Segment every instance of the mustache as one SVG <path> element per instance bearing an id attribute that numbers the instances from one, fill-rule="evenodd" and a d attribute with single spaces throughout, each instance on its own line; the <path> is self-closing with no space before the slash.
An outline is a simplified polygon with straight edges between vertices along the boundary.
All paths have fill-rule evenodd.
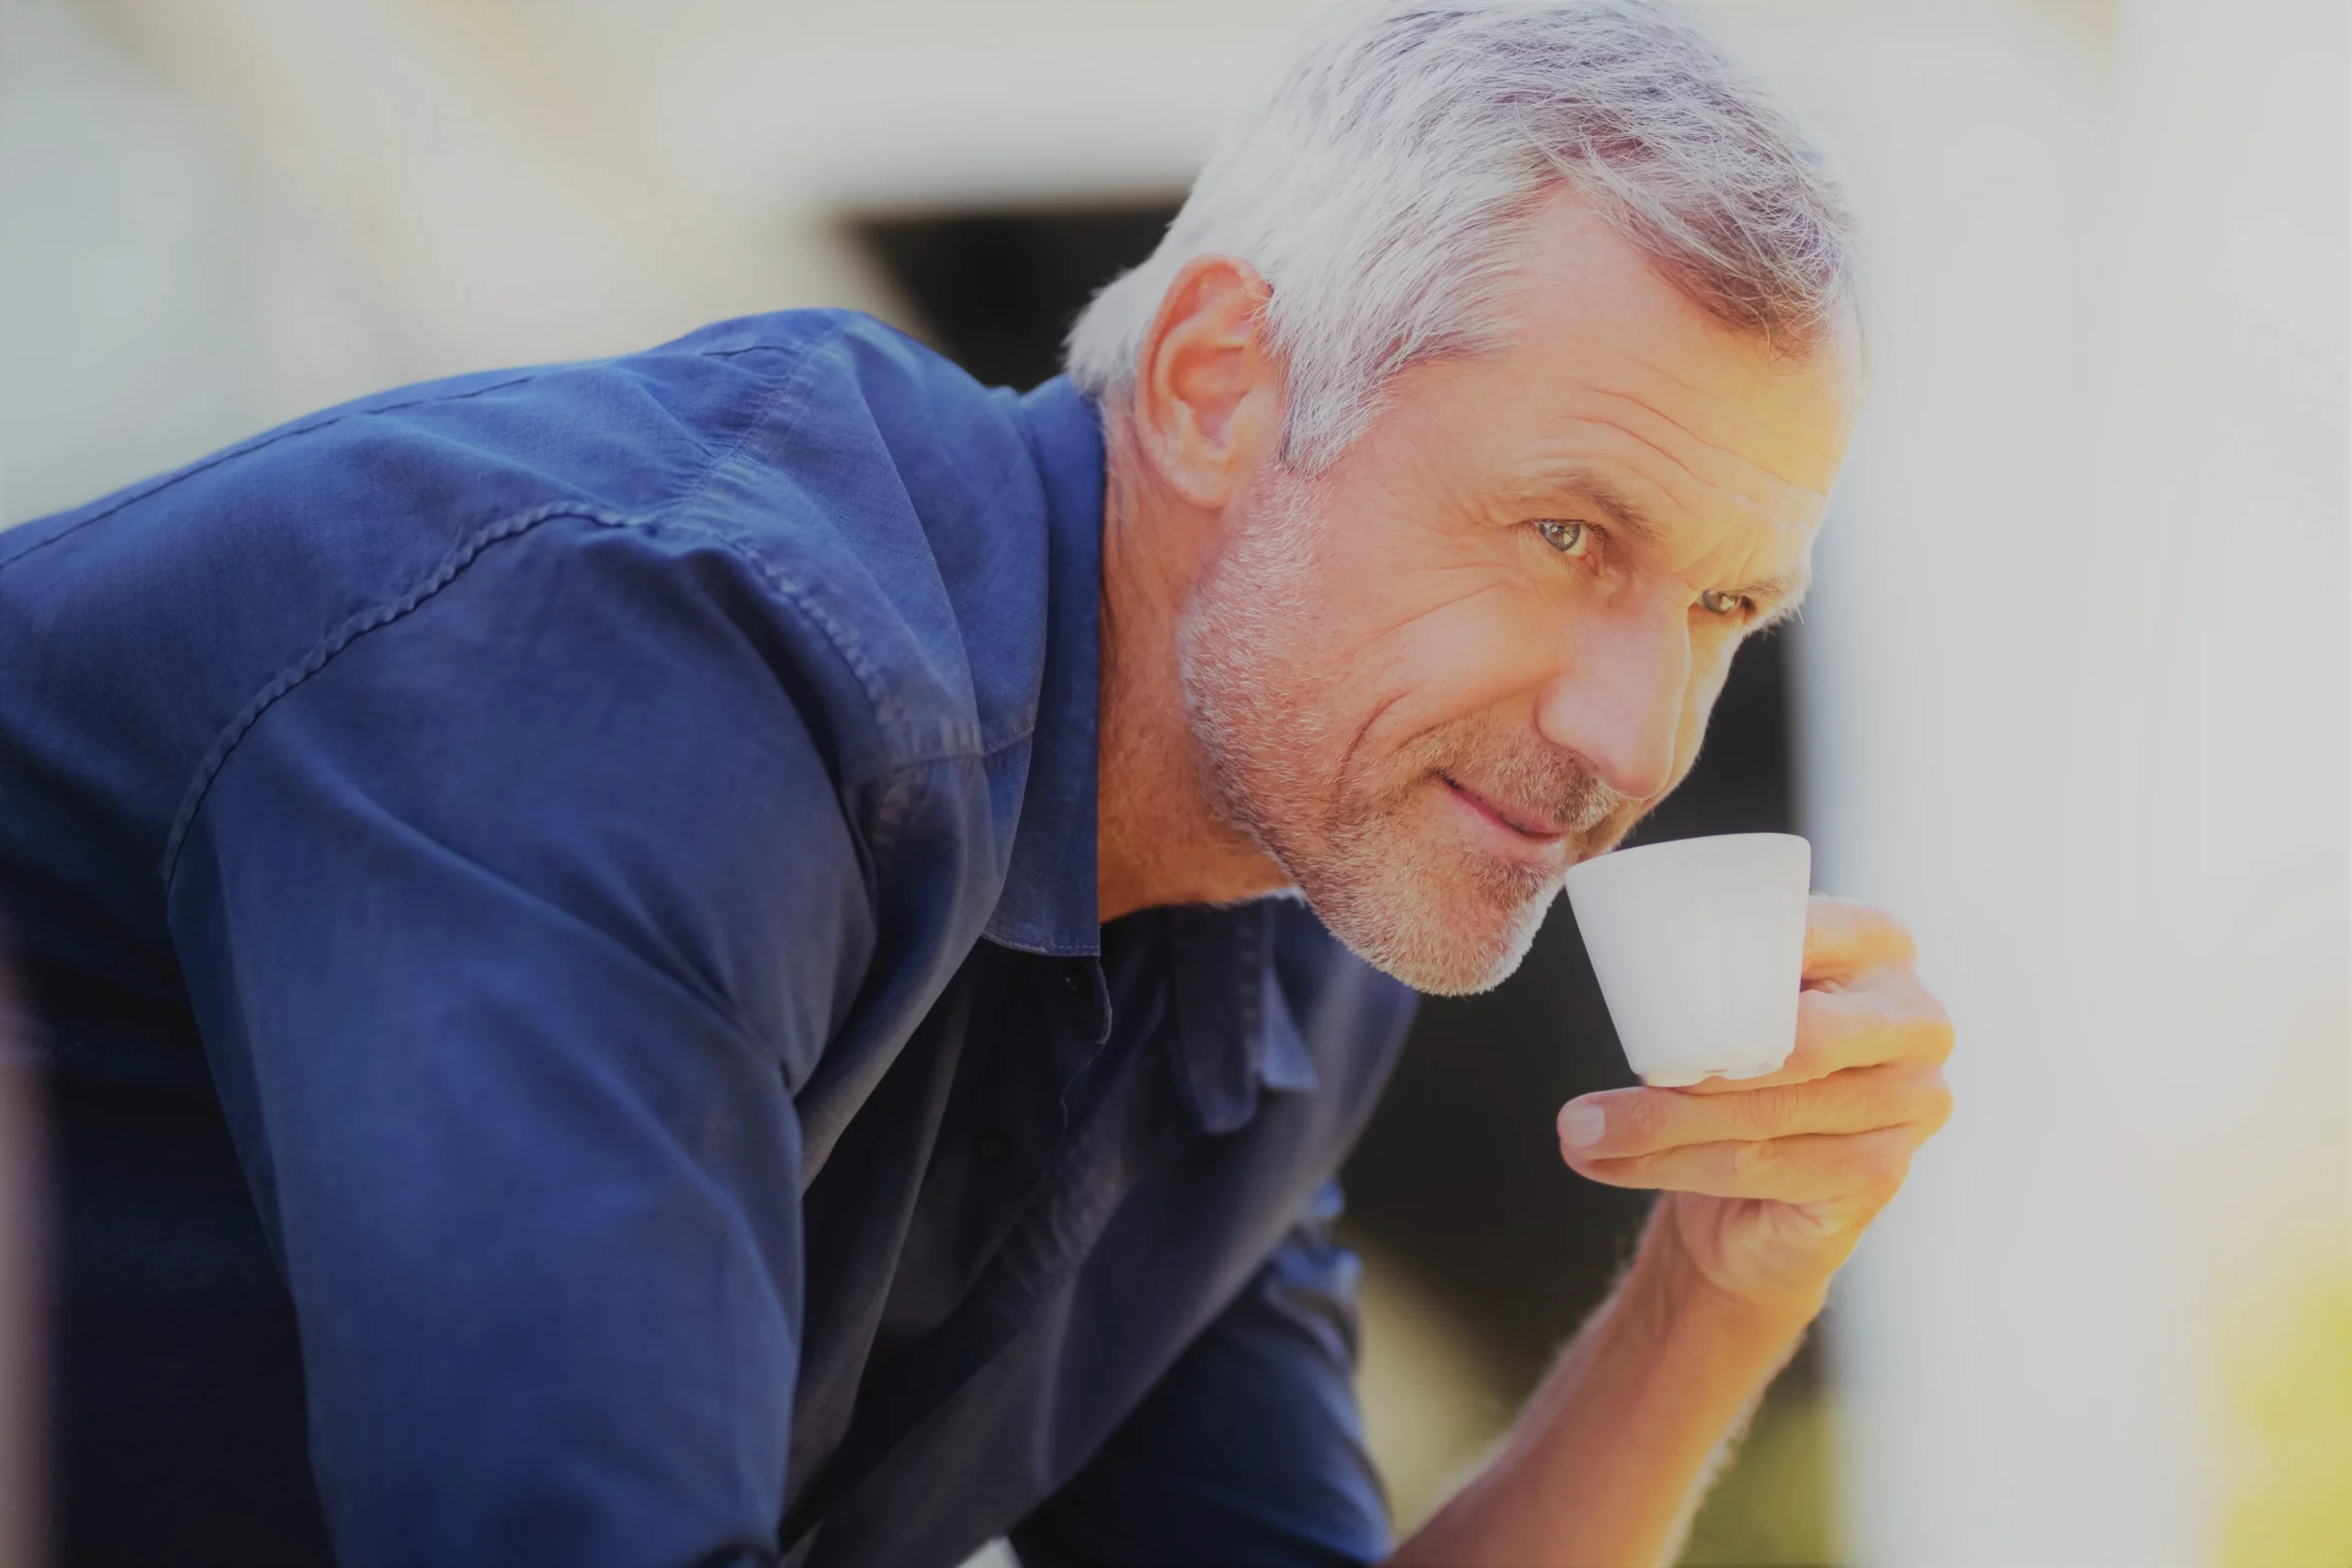
<path id="1" fill-rule="evenodd" d="M 1442 733 L 1429 738 L 1435 755 L 1429 758 L 1430 770 L 1487 798 L 1512 817 L 1541 830 L 1574 836 L 1585 835 L 1640 801 L 1610 786 L 1586 759 L 1521 734 L 1506 739 Z"/>

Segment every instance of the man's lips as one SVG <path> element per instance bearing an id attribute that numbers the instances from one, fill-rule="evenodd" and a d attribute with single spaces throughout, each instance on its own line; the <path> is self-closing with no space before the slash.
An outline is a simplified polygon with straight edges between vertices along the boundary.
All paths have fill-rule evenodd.
<path id="1" fill-rule="evenodd" d="M 1507 829 L 1531 840 L 1540 842 L 1555 841 L 1566 836 L 1568 828 L 1541 814 L 1502 805 L 1447 774 L 1439 773 L 1441 781 L 1468 804 Z"/>

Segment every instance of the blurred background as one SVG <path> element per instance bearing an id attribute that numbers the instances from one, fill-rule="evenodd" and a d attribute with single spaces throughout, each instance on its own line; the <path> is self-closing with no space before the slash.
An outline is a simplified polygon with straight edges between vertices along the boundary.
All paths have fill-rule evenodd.
<path id="1" fill-rule="evenodd" d="M 1694 1532 L 1690 1563 L 2344 1567 L 2352 1550 L 2352 1100 L 2347 495 L 2347 11 L 2330 0 L 1724 0 L 1701 7 L 1833 151 L 1862 217 L 1871 267 L 1871 409 L 1833 512 L 1804 620 L 1742 654 L 1699 769 L 1645 836 L 1794 827 L 1815 840 L 1818 885 L 1900 911 L 1961 1028 L 1956 1115 L 1858 1256 Z M 1054 371 L 1058 336 L 1092 287 L 1144 254 L 1303 6 L 1283 0 L 0 0 L 0 525 L 68 505 L 317 406 L 411 378 L 643 347 L 725 315 L 820 303 L 864 308 L 953 354 L 983 378 L 1025 385 Z M 1367 1258 L 1364 1399 L 1400 1529 L 1440 1502 L 1606 1287 L 1647 1206 L 1564 1170 L 1550 1125 L 1563 1099 L 1626 1077 L 1564 903 L 1520 976 L 1489 997 L 1427 1005 L 1389 1099 L 1349 1168 L 1350 1238 Z"/>

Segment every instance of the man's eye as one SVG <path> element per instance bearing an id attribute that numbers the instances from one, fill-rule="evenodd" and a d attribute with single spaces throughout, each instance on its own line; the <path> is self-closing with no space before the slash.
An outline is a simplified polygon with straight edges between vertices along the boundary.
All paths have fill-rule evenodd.
<path id="1" fill-rule="evenodd" d="M 1739 595 L 1713 590 L 1702 592 L 1699 599 L 1702 608 L 1716 615 L 1728 616 L 1739 612 L 1745 607 L 1745 600 Z"/>
<path id="2" fill-rule="evenodd" d="M 1549 545 L 1565 556 L 1580 557 L 1587 553 L 1591 532 L 1586 524 L 1579 522 L 1554 520 L 1541 520 L 1534 525 Z"/>

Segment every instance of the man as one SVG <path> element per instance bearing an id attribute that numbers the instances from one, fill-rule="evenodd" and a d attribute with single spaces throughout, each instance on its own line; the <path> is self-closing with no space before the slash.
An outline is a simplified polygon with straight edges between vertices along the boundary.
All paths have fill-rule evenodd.
<path id="1" fill-rule="evenodd" d="M 1389 1547 L 1351 1397 L 1352 1263 L 1327 1239 L 1337 1169 L 1422 990 L 1475 991 L 1511 972 L 1571 862 L 1608 848 L 1687 772 L 1736 644 L 1793 606 L 1852 413 L 1851 276 L 1839 209 L 1792 133 L 1680 22 L 1641 5 L 1374 6 L 1325 12 L 1146 266 L 1103 293 L 1073 333 L 1070 379 L 993 393 L 867 321 L 826 313 L 733 321 L 623 361 L 463 378 L 334 409 L 0 542 L 0 880 L 53 1095 L 62 1176 L 63 1517 L 70 1561 L 395 1563 L 944 1563 L 1007 1531 L 1026 1562 L 1364 1562 Z M 1444 1563 L 1644 1562 L 1672 1550 L 1715 1450 L 1817 1312 L 1828 1280 L 1945 1112 L 1947 1029 L 1891 919 L 1826 902 L 1814 911 L 1797 1053 L 1769 1079 L 1585 1096 L 1562 1113 L 1564 1156 L 1591 1179 L 1667 1190 L 1620 1291 L 1579 1336 L 1499 1456 L 1395 1559 Z"/>

